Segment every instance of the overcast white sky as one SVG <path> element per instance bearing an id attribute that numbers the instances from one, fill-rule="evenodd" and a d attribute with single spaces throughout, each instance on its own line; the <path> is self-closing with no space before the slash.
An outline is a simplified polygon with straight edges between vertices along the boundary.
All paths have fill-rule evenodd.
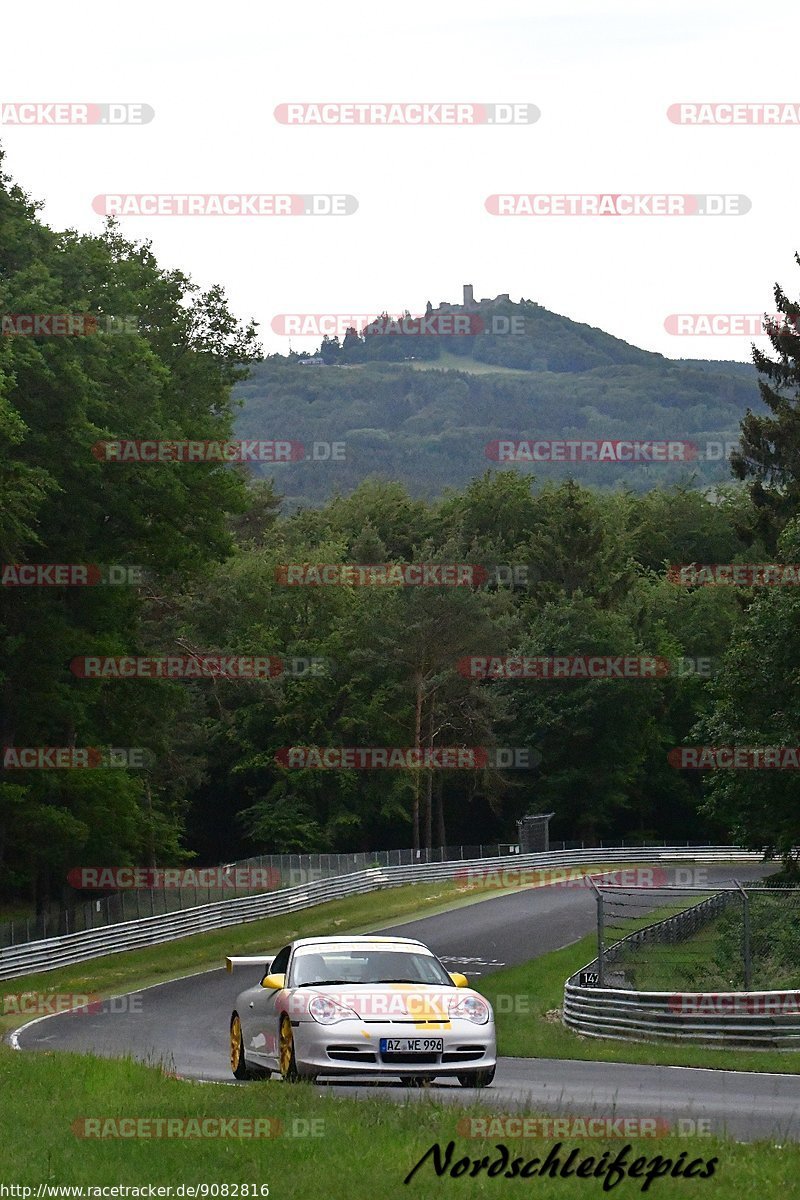
<path id="1" fill-rule="evenodd" d="M 272 316 L 284 312 L 422 311 L 426 300 L 459 299 L 463 282 L 473 282 L 477 296 L 520 295 L 670 357 L 749 358 L 749 338 L 675 337 L 664 332 L 664 317 L 675 312 L 761 312 L 770 308 L 776 279 L 796 295 L 798 126 L 685 128 L 668 122 L 665 109 L 676 101 L 800 101 L 796 64 L 800 12 L 791 5 L 764 11 L 743 0 L 536 0 L 414 0 L 390 6 L 195 0 L 141 0 L 135 5 L 70 6 L 61 0 L 40 0 L 33 8 L 6 4 L 3 9 L 2 101 L 140 101 L 154 106 L 155 120 L 142 127 L 0 128 L 8 169 L 26 189 L 46 202 L 45 219 L 55 227 L 101 228 L 91 198 L 106 192 L 344 192 L 358 196 L 359 213 L 345 218 L 126 218 L 126 233 L 152 237 L 160 261 L 186 269 L 200 284 L 223 283 L 238 316 L 257 318 L 266 350 L 287 350 L 286 339 L 270 333 Z M 543 117 L 530 126 L 440 128 L 286 127 L 273 120 L 275 105 L 289 100 L 524 101 L 538 105 Z M 483 209 L 487 194 L 503 192 L 744 193 L 754 204 L 747 216 L 712 218 L 494 218 Z"/>

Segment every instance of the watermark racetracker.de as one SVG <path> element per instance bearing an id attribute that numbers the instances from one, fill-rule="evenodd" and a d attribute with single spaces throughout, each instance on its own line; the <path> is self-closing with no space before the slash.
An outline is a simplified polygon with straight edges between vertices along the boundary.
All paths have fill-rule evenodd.
<path id="1" fill-rule="evenodd" d="M 672 748 L 666 756 L 670 766 L 676 769 L 701 770 L 800 770 L 800 746 L 783 745 L 761 746 L 733 745 L 723 746 L 699 745 Z"/>
<path id="2" fill-rule="evenodd" d="M 326 563 L 283 563 L 276 566 L 274 574 L 275 582 L 285 586 L 308 586 L 447 587 L 464 587 L 473 588 L 492 585 L 515 588 L 525 588 L 542 577 L 540 571 L 532 564 L 521 563 L 509 564 L 444 563 L 434 562 L 396 562 L 363 564 L 330 562 Z"/>
<path id="3" fill-rule="evenodd" d="M 9 588 L 52 587 L 140 586 L 148 582 L 148 573 L 144 567 L 127 564 L 64 563 L 0 563 L 0 586 Z"/>
<path id="4" fill-rule="evenodd" d="M 522 216 L 531 217 L 679 217 L 702 216 L 739 216 L 747 214 L 752 206 L 751 199 L 741 194 L 604 193 L 600 194 L 540 193 L 495 193 L 485 199 L 485 209 L 490 215 L 500 217 Z"/>
<path id="5" fill-rule="evenodd" d="M 667 110 L 668 120 L 674 124 L 691 126 L 708 125 L 730 126 L 735 125 L 781 125 L 800 126 L 800 104 L 788 102 L 752 102 L 732 101 L 684 102 L 672 103 Z"/>
<path id="6" fill-rule="evenodd" d="M 683 586 L 728 586 L 751 587 L 774 586 L 797 586 L 800 582 L 800 564 L 796 563 L 696 563 L 672 564 L 667 568 L 666 581 Z"/>
<path id="7" fill-rule="evenodd" d="M 2 770 L 66 770 L 129 769 L 145 770 L 154 766 L 156 758 L 151 750 L 141 747 L 83 747 L 61 746 L 31 746 L 27 747 L 4 745 L 2 749 Z"/>
<path id="8" fill-rule="evenodd" d="M 664 330 L 672 336 L 681 336 L 768 337 L 771 332 L 797 332 L 799 317 L 781 313 L 771 315 L 752 313 L 670 313 L 664 320 Z"/>
<path id="9" fill-rule="evenodd" d="M 107 102 L 100 103 L 72 102 L 23 101 L 23 102 L 0 102 L 0 125 L 34 127 L 38 126 L 141 125 L 150 123 L 155 118 L 155 110 L 151 105 L 143 103 Z"/>
<path id="10" fill-rule="evenodd" d="M 146 679 L 195 680 L 208 679 L 238 681 L 266 680 L 282 678 L 326 677 L 334 673 L 337 668 L 335 661 L 325 656 L 295 656 L 216 654 L 177 655 L 173 653 L 147 656 L 76 656 L 70 662 L 70 671 L 76 678 L 111 680 Z"/>
<path id="11" fill-rule="evenodd" d="M 274 119 L 281 125 L 343 126 L 457 126 L 494 125 L 528 125 L 540 120 L 541 112 L 536 105 L 524 102 L 459 102 L 455 101 L 433 102 L 412 101 L 394 102 L 334 102 L 330 101 L 314 102 L 293 101 L 279 104 L 274 110 Z"/>
<path id="12" fill-rule="evenodd" d="M 77 1118 L 70 1124 L 73 1134 L 80 1139 L 117 1140 L 172 1140 L 223 1139 L 248 1140 L 321 1137 L 325 1136 L 325 1119 L 321 1117 L 311 1118 L 261 1115 L 257 1117 L 182 1116 L 88 1116 Z M 261 1195 L 268 1194 L 262 1190 Z"/>
<path id="13" fill-rule="evenodd" d="M 268 866 L 252 867 L 241 867 L 232 864 L 218 867 L 200 868 L 126 866 L 73 867 L 67 874 L 67 882 L 73 889 L 102 891 L 206 889 L 263 891 L 280 888 L 282 877 L 280 869 Z"/>
<path id="14" fill-rule="evenodd" d="M 92 456 L 100 462 L 153 464 L 174 463 L 248 463 L 344 462 L 346 454 L 346 442 L 315 441 L 307 447 L 302 441 L 287 439 L 248 439 L 221 441 L 182 439 L 140 439 L 134 440 L 97 441 L 91 448 Z"/>
<path id="15" fill-rule="evenodd" d="M 727 459 L 741 443 L 726 432 L 717 437 L 694 440 L 580 439 L 512 438 L 494 439 L 484 446 L 485 457 L 495 462 L 544 464 L 553 463 L 625 465 L 659 465 L 706 462 L 717 463 Z"/>
<path id="16" fill-rule="evenodd" d="M 2 312 L 0 316 L 0 335 L 11 337 L 68 337 L 91 336 L 99 333 L 116 334 L 124 333 L 135 334 L 141 331 L 141 323 L 135 315 L 41 312 L 19 313 Z"/>
<path id="17" fill-rule="evenodd" d="M 712 1136 L 712 1124 L 710 1118 L 680 1118 L 676 1121 L 654 1115 L 628 1116 L 569 1115 L 552 1117 L 521 1114 L 488 1113 L 461 1117 L 456 1126 L 456 1131 L 460 1136 L 477 1139 L 523 1139 L 540 1140 L 585 1138 L 595 1140 L 604 1140 L 614 1138 L 648 1138 Z"/>
<path id="18" fill-rule="evenodd" d="M 301 194 L 289 193 L 108 193 L 95 195 L 91 205 L 94 212 L 102 216 L 129 217 L 285 217 L 321 216 L 332 217 L 351 216 L 358 210 L 359 203 L 355 195 L 320 193 Z"/>
<path id="19" fill-rule="evenodd" d="M 537 749 L 528 747 L 468 747 L 464 746 L 444 747 L 293 746 L 279 748 L 274 755 L 275 764 L 289 770 L 480 770 L 490 768 L 501 770 L 513 769 L 522 770 L 532 769 L 543 760 Z"/>
<path id="20" fill-rule="evenodd" d="M 458 870 L 453 877 L 461 890 L 507 890 L 557 888 L 594 890 L 598 887 L 615 887 L 623 889 L 662 889 L 670 887 L 702 887 L 708 883 L 708 870 L 704 868 L 649 866 L 645 865 L 625 867 L 595 865 L 589 870 L 579 867 L 559 867 L 545 868 L 508 866 L 499 868 L 479 867 L 465 867 Z"/>
<path id="21" fill-rule="evenodd" d="M 699 456 L 699 449 L 696 443 L 682 440 L 668 441 L 612 439 L 509 439 L 493 439 L 485 447 L 485 456 L 493 461 L 504 462 L 537 462 L 626 463 L 667 463 L 695 461 Z"/>
<path id="22" fill-rule="evenodd" d="M 659 656 L 589 655 L 529 656 L 520 655 L 496 656 L 486 654 L 463 657 L 457 661 L 457 672 L 465 678 L 489 680 L 534 680 L 553 681 L 611 679 L 644 680 L 661 679 L 668 676 L 709 678 L 715 673 L 714 660 L 706 657 L 701 658 L 683 657 L 672 659 Z"/>
<path id="23" fill-rule="evenodd" d="M 271 322 L 272 331 L 280 336 L 344 337 L 353 329 L 366 339 L 374 337 L 447 337 L 489 334 L 493 336 L 524 335 L 527 327 L 525 317 L 516 315 L 444 312 L 433 312 L 417 315 L 408 313 L 392 314 L 373 314 L 345 312 L 276 313 Z"/>

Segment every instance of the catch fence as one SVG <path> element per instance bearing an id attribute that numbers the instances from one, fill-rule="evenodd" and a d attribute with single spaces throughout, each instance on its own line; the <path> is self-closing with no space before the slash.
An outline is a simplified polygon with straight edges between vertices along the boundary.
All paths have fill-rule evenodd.
<path id="1" fill-rule="evenodd" d="M 512 843 L 473 845 L 456 845 L 416 851 L 409 849 L 357 852 L 274 855 L 261 855 L 221 865 L 217 870 L 227 873 L 227 882 L 218 887 L 212 884 L 172 887 L 138 887 L 87 896 L 77 895 L 70 904 L 50 904 L 42 911 L 0 923 L 0 949 L 36 941 L 184 911 L 195 907 L 239 899 L 374 868 L 384 868 L 501 857 L 519 854 L 519 846 Z M 551 842 L 550 852 L 603 849 L 603 843 Z M 241 886 L 238 881 L 249 870 L 257 881 L 251 886 Z M 646 842 L 640 848 L 662 849 L 666 842 Z M 639 844 L 618 841 L 614 848 L 637 848 Z M 686 842 L 679 849 L 691 849 L 699 844 Z"/>

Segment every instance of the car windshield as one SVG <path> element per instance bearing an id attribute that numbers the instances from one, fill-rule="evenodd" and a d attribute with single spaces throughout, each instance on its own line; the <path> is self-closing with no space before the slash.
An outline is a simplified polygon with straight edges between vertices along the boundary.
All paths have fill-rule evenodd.
<path id="1" fill-rule="evenodd" d="M 429 954 L 406 948 L 383 948 L 341 947 L 302 947 L 295 952 L 290 972 L 289 987 L 301 987 L 340 984 L 354 985 L 402 982 L 446 986 L 453 986 L 451 978 L 436 958 Z"/>

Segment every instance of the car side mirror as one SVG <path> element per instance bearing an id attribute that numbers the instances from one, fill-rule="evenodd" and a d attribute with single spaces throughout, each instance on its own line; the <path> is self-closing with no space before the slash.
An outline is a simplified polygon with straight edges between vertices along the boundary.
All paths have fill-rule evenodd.
<path id="1" fill-rule="evenodd" d="M 261 987 L 271 990 L 280 990 L 284 988 L 285 984 L 285 973 L 277 973 L 275 974 L 269 974 L 265 975 L 261 982 Z"/>
<path id="2" fill-rule="evenodd" d="M 457 972 L 450 972 L 450 977 L 456 987 L 460 988 L 464 988 L 469 986 L 467 977 L 461 973 Z"/>

